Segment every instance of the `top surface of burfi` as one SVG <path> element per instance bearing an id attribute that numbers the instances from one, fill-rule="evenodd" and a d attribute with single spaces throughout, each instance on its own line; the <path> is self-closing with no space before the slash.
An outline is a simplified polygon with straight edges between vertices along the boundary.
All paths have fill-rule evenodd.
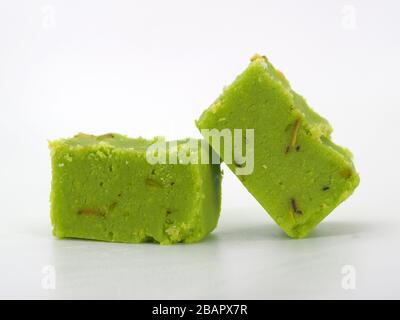
<path id="1" fill-rule="evenodd" d="M 305 119 L 305 123 L 310 125 L 315 132 L 315 135 L 324 135 L 329 137 L 333 130 L 331 126 L 328 121 L 313 110 L 308 106 L 304 98 L 299 94 L 292 89 L 289 82 L 286 78 L 283 73 L 274 67 L 265 56 L 261 56 L 257 54 L 252 57 L 251 62 L 249 68 L 262 69 L 270 77 L 274 80 L 281 84 L 288 92 L 292 96 L 294 105 L 302 114 Z"/>
<path id="2" fill-rule="evenodd" d="M 141 152 L 145 152 L 149 147 L 155 143 L 162 142 L 166 142 L 165 144 L 161 143 L 158 148 L 167 148 L 170 143 L 175 142 L 180 147 L 184 147 L 191 138 L 182 139 L 173 141 L 166 141 L 164 137 L 161 136 L 150 139 L 146 139 L 141 137 L 137 138 L 130 138 L 124 135 L 113 133 L 109 133 L 97 136 L 83 133 L 80 133 L 71 138 L 55 140 L 50 142 L 50 146 L 55 146 L 64 145 L 70 147 L 85 147 L 106 146 L 115 149 L 124 149 L 137 151 Z"/>
<path id="3" fill-rule="evenodd" d="M 72 147 L 83 147 L 90 146 L 103 145 L 107 145 L 114 148 L 120 148 L 125 149 L 125 148 L 138 150 L 140 151 L 144 151 L 152 144 L 158 140 L 158 138 L 149 139 L 139 138 L 129 138 L 124 135 L 114 133 L 110 133 L 98 136 L 80 133 L 69 139 L 61 139 L 54 142 L 54 143 L 58 143 L 65 144 Z"/>

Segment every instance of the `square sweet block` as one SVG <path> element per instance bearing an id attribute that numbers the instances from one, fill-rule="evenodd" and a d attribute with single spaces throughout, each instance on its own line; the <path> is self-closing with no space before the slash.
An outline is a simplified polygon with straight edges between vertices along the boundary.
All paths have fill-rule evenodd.
<path id="1" fill-rule="evenodd" d="M 153 241 L 163 244 L 182 242 L 189 243 L 201 240 L 215 228 L 219 217 L 221 201 L 221 172 L 218 164 L 186 164 L 150 163 L 145 155 L 148 148 L 154 144 L 157 140 L 132 139 L 116 134 L 109 134 L 98 136 L 79 134 L 72 138 L 56 140 L 48 143 L 51 150 L 52 166 L 51 216 L 54 235 L 60 238 L 80 238 L 107 241 L 134 243 Z M 158 151 L 172 158 L 178 152 L 187 148 L 188 140 L 175 141 L 175 148 L 170 151 L 169 142 Z"/>
<path id="2" fill-rule="evenodd" d="M 352 155 L 348 150 L 334 144 L 330 137 L 332 129 L 328 122 L 309 107 L 304 98 L 291 89 L 289 83 L 280 71 L 276 70 L 264 56 L 255 55 L 248 67 L 201 116 L 196 123 L 199 129 L 233 130 L 238 129 L 254 129 L 254 169 L 249 175 L 237 175 L 242 183 L 290 237 L 299 238 L 304 237 L 340 203 L 350 196 L 359 183 L 359 179 L 352 162 Z M 244 164 L 235 161 L 226 164 L 234 172 Z M 224 161 L 231 151 L 225 151 L 223 144 L 220 150 L 216 150 Z M 205 138 L 211 143 L 211 136 Z"/>

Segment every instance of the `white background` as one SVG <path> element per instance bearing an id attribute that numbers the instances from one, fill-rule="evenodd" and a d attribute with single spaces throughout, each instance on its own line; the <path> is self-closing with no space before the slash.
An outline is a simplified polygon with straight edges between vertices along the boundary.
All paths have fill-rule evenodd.
<path id="1" fill-rule="evenodd" d="M 0 298 L 369 298 L 400 298 L 400 252 L 399 151 L 400 99 L 399 86 L 400 26 L 398 1 L 113 1 L 22 1 L 0 0 L 0 130 L 1 140 L 0 175 Z M 273 63 L 284 72 L 295 90 L 304 95 L 315 110 L 330 120 L 334 129 L 333 140 L 352 150 L 362 183 L 352 197 L 338 208 L 305 240 L 289 240 L 226 168 L 223 186 L 223 206 L 219 226 L 215 232 L 201 243 L 192 245 L 158 246 L 154 244 L 132 245 L 73 240 L 57 240 L 52 237 L 49 215 L 50 161 L 46 140 L 70 136 L 80 131 L 97 134 L 112 132 L 148 137 L 162 135 L 173 138 L 199 135 L 193 121 L 247 65 L 250 56 L 257 52 L 266 54 Z M 347 277 L 346 264 L 355 272 L 355 288 L 346 290 Z M 46 277 L 49 264 L 55 270 L 55 289 L 47 286 Z"/>

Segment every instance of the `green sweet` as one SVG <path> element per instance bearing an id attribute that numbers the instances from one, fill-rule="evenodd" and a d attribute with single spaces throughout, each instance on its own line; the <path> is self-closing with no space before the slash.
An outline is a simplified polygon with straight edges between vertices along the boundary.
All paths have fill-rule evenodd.
<path id="1" fill-rule="evenodd" d="M 265 57 L 255 55 L 249 66 L 200 117 L 196 124 L 199 129 L 254 129 L 254 169 L 251 174 L 238 176 L 244 185 L 272 217 L 290 237 L 299 238 L 304 237 L 340 203 L 350 196 L 359 183 L 359 177 L 354 168 L 351 154 L 348 150 L 334 144 L 330 138 L 332 129 L 327 121 L 310 109 L 303 97 L 294 92 L 281 72 L 275 69 Z M 233 172 L 239 164 L 234 162 L 228 166 Z M 224 149 L 219 154 L 224 159 Z"/>
<path id="2" fill-rule="evenodd" d="M 219 165 L 193 164 L 150 164 L 146 158 L 146 149 L 157 140 L 132 139 L 116 134 L 108 134 L 101 136 L 79 134 L 74 137 L 50 142 L 52 165 L 51 217 L 54 235 L 60 238 L 80 238 L 119 242 L 135 243 L 151 241 L 167 244 L 182 242 L 189 243 L 201 240 L 215 228 L 219 217 L 221 196 L 221 174 Z M 178 150 L 185 149 L 187 140 L 177 142 Z M 164 150 L 160 150 L 171 156 L 168 146 Z"/>

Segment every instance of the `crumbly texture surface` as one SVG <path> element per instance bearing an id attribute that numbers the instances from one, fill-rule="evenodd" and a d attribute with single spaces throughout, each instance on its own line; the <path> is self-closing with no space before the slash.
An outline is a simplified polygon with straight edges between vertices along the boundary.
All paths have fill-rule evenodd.
<path id="1" fill-rule="evenodd" d="M 199 129 L 221 129 L 228 128 L 254 129 L 254 170 L 251 175 L 237 176 L 245 186 L 278 224 L 292 238 L 303 238 L 339 204 L 351 195 L 359 183 L 359 177 L 353 165 L 351 153 L 346 149 L 334 144 L 330 137 L 332 129 L 328 122 L 309 107 L 304 98 L 292 90 L 286 78 L 264 56 L 254 55 L 249 66 L 197 120 L 196 124 Z M 237 164 L 233 163 L 227 165 L 233 172 Z M 224 160 L 224 149 L 219 154 Z"/>
<path id="2" fill-rule="evenodd" d="M 157 140 L 133 139 L 117 134 L 109 134 L 98 136 L 79 134 L 72 138 L 56 140 L 49 143 L 52 161 L 51 217 L 54 235 L 60 238 L 79 238 L 126 243 L 155 242 L 166 244 L 182 242 L 189 243 L 201 240 L 215 228 L 219 217 L 221 202 L 221 174 L 219 165 L 193 164 L 149 164 L 146 159 L 146 149 Z M 179 151 L 186 148 L 186 139 L 177 143 Z M 164 151 L 170 156 L 167 147 Z"/>

